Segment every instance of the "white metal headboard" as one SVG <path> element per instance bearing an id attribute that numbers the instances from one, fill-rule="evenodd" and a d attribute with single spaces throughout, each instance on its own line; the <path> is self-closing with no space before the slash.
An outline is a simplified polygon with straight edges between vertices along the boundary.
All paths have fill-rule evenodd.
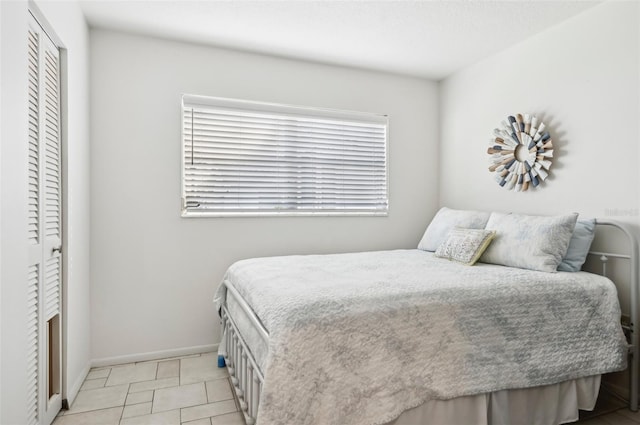
<path id="1" fill-rule="evenodd" d="M 627 226 L 619 222 L 603 220 L 596 220 L 597 225 L 614 227 L 620 230 L 629 239 L 629 253 L 625 254 L 597 251 L 590 251 L 589 255 L 598 256 L 601 263 L 603 276 L 607 277 L 607 265 L 609 258 L 618 258 L 628 260 L 630 269 L 629 295 L 630 309 L 629 314 L 630 318 L 628 323 L 623 323 L 622 326 L 628 334 L 630 342 L 629 351 L 630 360 L 629 373 L 629 409 L 632 411 L 638 411 L 638 396 L 640 355 L 638 352 L 640 337 L 640 333 L 635 328 L 635 324 L 638 319 L 638 301 L 639 287 L 640 283 L 638 277 L 638 243 L 634 235 Z"/>

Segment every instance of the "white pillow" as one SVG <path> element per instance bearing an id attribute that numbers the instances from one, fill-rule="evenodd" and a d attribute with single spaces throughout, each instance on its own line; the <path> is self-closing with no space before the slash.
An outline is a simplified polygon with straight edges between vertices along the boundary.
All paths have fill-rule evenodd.
<path id="1" fill-rule="evenodd" d="M 478 211 L 450 209 L 446 207 L 442 207 L 437 213 L 427 228 L 421 240 L 418 245 L 418 249 L 434 252 L 447 238 L 450 231 L 456 227 L 471 229 L 484 229 L 491 213 Z"/>
<path id="2" fill-rule="evenodd" d="M 578 213 L 558 216 L 538 216 L 515 214 L 492 213 L 486 226 L 486 230 L 496 230 L 496 236 L 479 260 L 481 262 L 555 273 L 566 252 L 576 223 Z"/>

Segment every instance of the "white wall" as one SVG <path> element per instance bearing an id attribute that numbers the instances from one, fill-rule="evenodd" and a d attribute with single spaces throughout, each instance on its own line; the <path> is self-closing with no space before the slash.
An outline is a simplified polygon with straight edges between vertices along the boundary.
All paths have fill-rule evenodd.
<path id="1" fill-rule="evenodd" d="M 1 286 L 2 278 L 2 245 L 0 242 L 0 331 L 3 331 L 3 318 L 1 313 L 2 305 L 2 284 Z M 2 186 L 0 183 L 0 241 L 2 238 L 3 227 L 2 216 L 3 199 L 2 194 Z M 0 395 L 3 391 L 2 379 L 3 375 L 2 360 L 2 338 L 0 338 Z M 2 57 L 3 45 L 0 41 L 0 88 L 3 83 L 2 73 Z M 2 33 L 3 22 L 2 17 L 3 13 L 2 12 L 3 8 L 0 5 L 0 37 L 2 37 L 3 31 Z M 2 145 L 1 141 L 4 137 L 4 133 L 2 133 L 0 128 L 0 158 L 2 157 Z M 4 117 L 2 114 L 2 103 L 0 100 L 0 124 Z M 0 398 L 0 420 L 3 418 L 2 413 L 2 402 Z M 0 160 L 0 176 L 2 176 L 2 161 Z"/>
<path id="2" fill-rule="evenodd" d="M 16 2 L 0 2 L 1 15 L 0 34 L 1 73 L 0 88 L 0 182 L 2 197 L 2 210 L 0 226 L 1 266 L 0 330 L 1 348 L 0 380 L 2 387 L 0 394 L 0 424 L 21 424 L 26 422 L 26 345 L 26 299 L 27 241 L 26 237 L 27 183 L 26 167 L 27 149 L 27 81 L 26 75 L 27 63 L 27 1 Z"/>
<path id="3" fill-rule="evenodd" d="M 0 331 L 3 331 L 3 318 L 1 313 L 2 305 L 2 284 L 1 286 L 2 278 L 2 245 L 0 242 Z M 2 240 L 3 225 L 2 218 L 3 197 L 2 196 L 2 186 L 0 183 L 0 240 Z M 2 379 L 3 375 L 2 360 L 2 338 L 0 338 L 0 395 L 3 391 Z M 4 82 L 2 75 L 3 75 L 2 68 L 2 57 L 3 45 L 0 41 L 0 88 Z M 2 37 L 3 31 L 2 33 L 3 22 L 2 17 L 3 13 L 2 12 L 3 8 L 0 6 L 0 37 Z M 4 138 L 4 133 L 2 133 L 0 128 L 0 158 L 2 157 L 2 144 L 1 142 Z M 4 117 L 2 113 L 2 103 L 0 100 L 0 124 Z M 2 402 L 0 399 L 0 421 L 2 418 Z M 2 176 L 2 161 L 0 160 L 0 176 Z"/>
<path id="4" fill-rule="evenodd" d="M 507 211 L 536 214 L 580 213 L 584 216 L 618 220 L 628 223 L 639 237 L 640 175 L 638 163 L 640 154 L 640 2 L 609 1 L 594 7 L 521 43 L 454 74 L 440 82 L 440 204 L 456 208 Z M 508 115 L 531 112 L 544 122 L 553 139 L 555 156 L 549 177 L 538 190 L 516 193 L 500 187 L 488 170 L 489 157 L 486 151 L 494 130 Z M 606 380 L 624 395 L 626 373 Z M 614 268 L 614 279 L 624 289 L 629 274 Z M 622 309 L 628 312 L 628 294 L 621 290 Z M 606 239 L 617 239 L 610 234 Z"/>
<path id="5" fill-rule="evenodd" d="M 455 74 L 441 82 L 441 143 L 440 204 L 454 207 L 550 214 L 576 211 L 591 217 L 607 217 L 638 224 L 640 170 L 639 127 L 640 59 L 639 26 L 640 4 L 635 2 L 606 2 L 502 52 Z M 550 176 L 541 189 L 524 193 L 512 193 L 498 186 L 489 170 L 486 150 L 494 128 L 509 115 L 516 113 L 532 113 L 544 121 L 554 141 L 555 155 Z"/>
<path id="6" fill-rule="evenodd" d="M 25 422 L 26 404 L 26 292 L 27 248 L 26 232 L 27 160 L 27 51 L 28 5 L 26 1 L 4 2 L 0 3 L 2 22 L 0 26 L 1 100 L 0 180 L 2 197 L 0 265 L 2 285 L 2 297 L 0 301 L 1 346 L 0 380 L 2 387 L 0 394 L 0 424 L 20 424 Z M 88 43 L 88 32 L 84 19 L 76 2 L 38 2 L 38 6 L 68 50 L 67 131 L 63 148 L 64 162 L 65 218 L 64 225 L 67 238 L 64 255 L 67 278 L 68 359 L 64 382 L 70 402 L 74 395 L 71 386 L 82 381 L 90 361 L 89 306 L 89 188 Z"/>
<path id="7" fill-rule="evenodd" d="M 92 355 L 97 361 L 135 354 L 211 345 L 218 342 L 219 326 L 211 299 L 227 267 L 235 260 L 248 257 L 296 253 L 316 253 L 415 247 L 437 205 L 437 84 L 425 80 L 289 60 L 92 29 L 91 36 L 91 200 Z M 390 212 L 388 217 L 305 217 L 184 219 L 180 217 L 180 98 L 182 92 L 299 105 L 386 113 L 390 115 Z"/>

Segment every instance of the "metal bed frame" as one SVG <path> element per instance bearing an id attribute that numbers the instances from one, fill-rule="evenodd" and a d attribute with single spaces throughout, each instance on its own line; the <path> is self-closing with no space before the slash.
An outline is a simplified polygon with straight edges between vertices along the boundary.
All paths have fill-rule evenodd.
<path id="1" fill-rule="evenodd" d="M 597 220 L 596 224 L 602 226 L 608 226 L 616 228 L 622 232 L 627 238 L 629 243 L 629 254 L 624 254 L 595 251 L 589 251 L 590 255 L 597 256 L 602 265 L 602 275 L 607 277 L 607 265 L 609 258 L 618 258 L 628 260 L 630 269 L 629 292 L 630 309 L 629 312 L 629 323 L 622 323 L 622 327 L 628 339 L 629 345 L 628 349 L 629 361 L 628 372 L 629 370 L 629 396 L 628 405 L 630 410 L 634 412 L 638 412 L 638 394 L 640 366 L 640 355 L 638 351 L 640 339 L 640 332 L 635 328 L 635 324 L 638 319 L 638 298 L 640 287 L 640 282 L 638 276 L 638 243 L 632 232 L 626 225 L 613 221 L 601 220 Z"/>
<path id="2" fill-rule="evenodd" d="M 239 405 L 247 425 L 254 425 L 256 420 L 264 377 L 246 343 L 240 334 L 236 324 L 229 314 L 226 303 L 222 304 L 221 313 L 222 325 L 225 348 L 224 358 Z M 233 287 L 225 285 L 228 293 L 232 294 L 243 310 L 251 320 L 252 324 L 259 333 L 264 342 L 268 344 L 269 334 L 253 313 L 244 300 Z"/>
<path id="3" fill-rule="evenodd" d="M 247 425 L 255 425 L 264 377 L 257 363 L 246 342 L 240 334 L 238 327 L 230 315 L 225 301 L 220 310 L 223 332 L 224 356 L 224 364 L 219 363 L 220 368 L 226 364 L 237 399 Z M 629 357 L 629 396 L 628 405 L 630 410 L 634 412 L 638 411 L 638 386 L 640 358 L 638 351 L 640 335 L 635 328 L 635 322 L 638 318 L 638 296 L 640 283 L 638 279 L 638 244 L 632 233 L 625 225 L 613 221 L 597 220 L 596 224 L 602 226 L 610 226 L 621 230 L 630 242 L 629 254 L 623 254 L 608 252 L 590 251 L 589 255 L 598 256 L 602 266 L 602 275 L 606 277 L 607 273 L 607 263 L 610 258 L 618 258 L 628 260 L 630 268 L 629 296 L 630 300 L 630 318 L 629 323 L 623 323 L 622 327 L 629 341 L 628 353 Z M 269 334 L 244 300 L 233 287 L 225 285 L 227 290 L 236 300 L 264 341 L 268 346 Z"/>

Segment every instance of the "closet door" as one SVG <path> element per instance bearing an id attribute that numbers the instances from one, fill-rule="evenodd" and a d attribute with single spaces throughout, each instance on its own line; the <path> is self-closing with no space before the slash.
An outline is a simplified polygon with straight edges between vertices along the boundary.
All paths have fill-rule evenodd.
<path id="1" fill-rule="evenodd" d="M 29 104 L 28 171 L 29 175 L 28 194 L 28 229 L 29 257 L 28 280 L 28 334 L 29 342 L 28 359 L 29 395 L 28 400 L 29 424 L 50 424 L 61 408 L 61 280 L 62 273 L 61 248 L 62 244 L 61 159 L 60 79 L 59 50 L 35 19 L 31 17 L 28 39 Z"/>

